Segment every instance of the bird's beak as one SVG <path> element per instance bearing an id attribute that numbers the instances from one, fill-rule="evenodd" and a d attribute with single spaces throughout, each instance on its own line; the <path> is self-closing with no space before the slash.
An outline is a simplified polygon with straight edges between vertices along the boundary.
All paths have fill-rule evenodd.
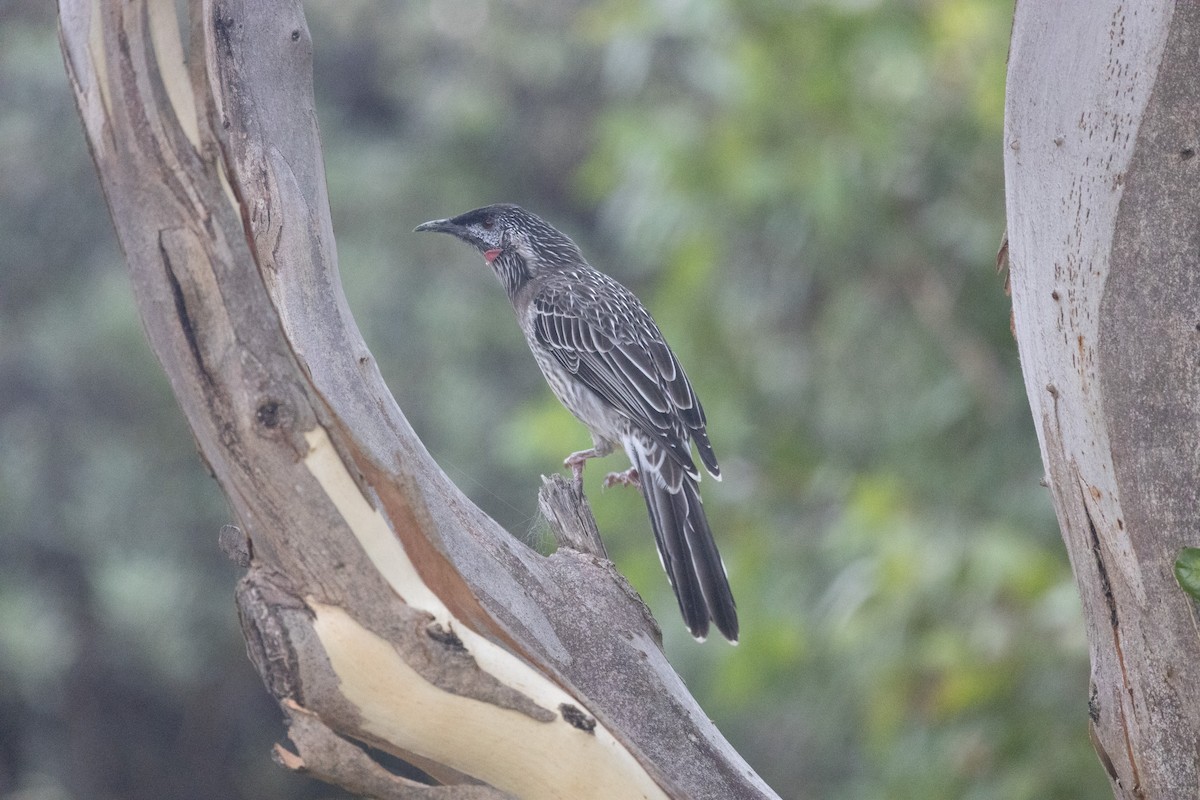
<path id="1" fill-rule="evenodd" d="M 440 232 L 454 234 L 458 233 L 459 227 L 448 219 L 439 219 L 426 222 L 419 225 L 414 229 L 414 232 L 423 232 L 427 231 Z"/>

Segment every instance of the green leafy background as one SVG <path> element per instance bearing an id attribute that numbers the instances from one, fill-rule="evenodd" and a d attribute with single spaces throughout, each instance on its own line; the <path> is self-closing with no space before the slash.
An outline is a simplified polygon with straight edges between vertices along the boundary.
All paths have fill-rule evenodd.
<path id="1" fill-rule="evenodd" d="M 474 0 L 380 3 L 310 4 L 320 121 L 342 274 L 355 315 L 400 405 L 452 479 L 515 535 L 544 550 L 548 545 L 535 508 L 538 479 L 589 438 L 546 390 L 495 281 L 476 256 L 445 238 L 411 235 L 414 224 L 494 201 L 519 201 L 573 236 L 595 264 L 632 287 L 655 313 L 704 401 L 726 480 L 702 488 L 739 603 L 744 633 L 740 647 L 688 638 L 653 549 L 643 504 L 632 491 L 600 491 L 602 471 L 624 467 L 619 456 L 591 470 L 587 486 L 612 556 L 663 623 L 666 650 L 707 712 L 752 765 L 784 798 L 1089 798 L 1109 792 L 1086 735 L 1087 660 L 1078 602 L 1045 488 L 995 258 L 1003 226 L 1001 143 L 1004 67 L 1012 6 L 997 0 L 790 2 L 786 0 L 601 0 L 592 3 Z M 216 550 L 217 529 L 230 518 L 147 346 L 69 92 L 47 2 L 0 0 L 0 796 L 28 798 L 340 798 L 336 790 L 283 773 L 267 756 L 283 727 L 244 655 L 231 598 L 237 572 Z"/>

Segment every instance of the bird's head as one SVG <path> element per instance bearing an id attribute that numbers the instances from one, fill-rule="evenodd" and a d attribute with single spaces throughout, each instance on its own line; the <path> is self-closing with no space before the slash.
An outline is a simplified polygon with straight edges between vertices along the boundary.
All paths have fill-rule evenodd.
<path id="1" fill-rule="evenodd" d="M 450 234 L 475 247 L 496 272 L 509 290 L 540 272 L 583 262 L 577 246 L 566 236 L 535 215 L 513 204 L 495 204 L 470 211 L 449 219 L 432 220 L 416 227 L 415 232 L 432 231 Z"/>

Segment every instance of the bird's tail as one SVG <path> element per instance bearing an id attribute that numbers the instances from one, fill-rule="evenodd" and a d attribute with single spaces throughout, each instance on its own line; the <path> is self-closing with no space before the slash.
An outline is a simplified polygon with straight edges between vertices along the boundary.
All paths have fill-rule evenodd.
<path id="1" fill-rule="evenodd" d="M 644 447 L 630 447 L 630 457 L 639 473 L 642 491 L 647 505 L 660 557 L 678 601 L 686 625 L 693 636 L 702 641 L 707 637 L 710 619 L 728 640 L 736 644 L 738 637 L 738 624 L 735 604 L 724 567 L 704 512 L 695 477 L 661 451 L 649 454 Z"/>

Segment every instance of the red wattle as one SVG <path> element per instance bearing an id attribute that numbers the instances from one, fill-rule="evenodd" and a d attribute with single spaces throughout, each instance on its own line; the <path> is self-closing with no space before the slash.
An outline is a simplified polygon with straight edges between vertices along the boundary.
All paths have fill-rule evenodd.
<path id="1" fill-rule="evenodd" d="M 495 249 L 490 249 L 484 252 L 484 257 L 486 261 L 490 264 L 499 256 L 501 252 L 501 248 L 493 248 Z"/>

